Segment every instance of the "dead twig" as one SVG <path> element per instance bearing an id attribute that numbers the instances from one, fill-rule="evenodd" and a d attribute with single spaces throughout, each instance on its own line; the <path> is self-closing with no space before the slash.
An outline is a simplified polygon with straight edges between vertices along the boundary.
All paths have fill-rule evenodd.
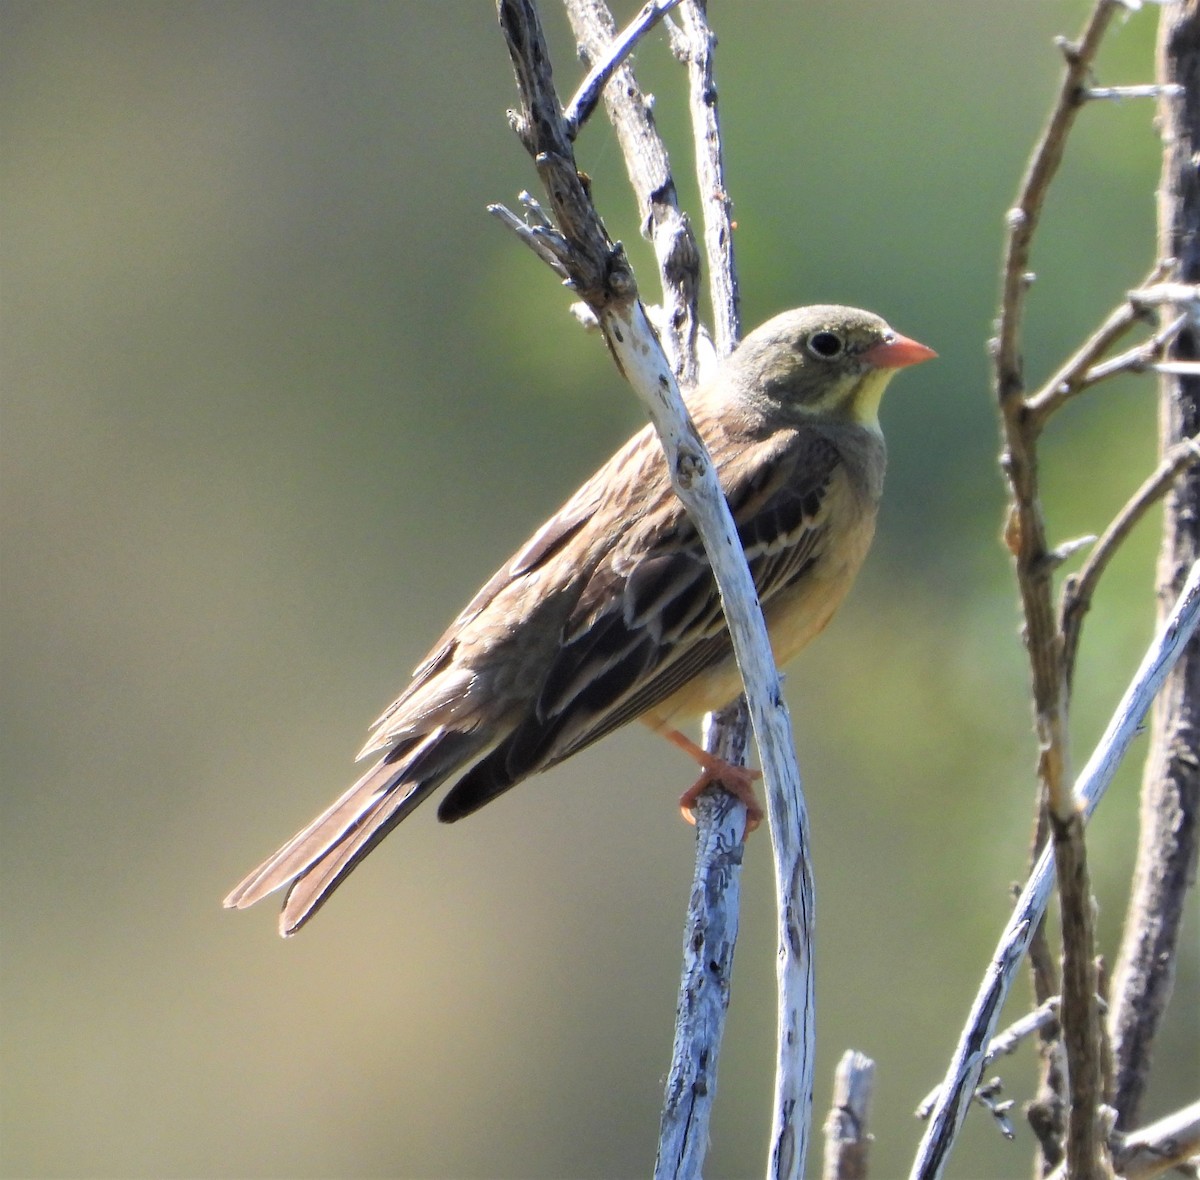
<path id="1" fill-rule="evenodd" d="M 1053 848 L 1047 846 L 1040 855 L 1026 883 L 989 964 L 934 1105 L 910 1175 L 911 1180 L 933 1180 L 942 1175 L 984 1068 L 985 1053 L 1023 958 L 1051 896 L 1055 874 Z M 1090 817 L 1111 782 L 1148 709 L 1200 625 L 1200 562 L 1195 562 L 1169 616 L 1149 648 L 1097 746 L 1079 776 L 1072 793 L 1083 819 Z"/>
<path id="2" fill-rule="evenodd" d="M 1063 660 L 1068 682 L 1072 681 L 1084 616 L 1090 608 L 1099 579 L 1121 545 L 1151 507 L 1165 496 L 1180 473 L 1200 461 L 1200 436 L 1194 436 L 1180 442 L 1167 451 L 1159 465 L 1123 506 L 1095 544 L 1080 571 L 1065 581 L 1060 598 L 1059 614 L 1063 643 Z"/>
<path id="3" fill-rule="evenodd" d="M 836 1069 L 831 1108 L 824 1127 L 825 1141 L 822 1180 L 866 1180 L 868 1173 L 868 1154 L 872 1137 L 867 1130 L 876 1064 L 868 1057 L 854 1050 L 846 1050 Z"/>
<path id="4" fill-rule="evenodd" d="M 1072 1179 L 1097 1174 L 1103 1146 L 1096 1129 L 1096 1112 L 1100 1097 L 1100 1071 L 1096 1053 L 1098 1018 L 1093 999 L 1096 990 L 1091 895 L 1082 825 L 1071 798 L 1067 746 L 1067 689 L 1056 617 L 1051 598 L 1052 561 L 1039 499 L 1037 444 L 1040 422 L 1028 409 L 1021 355 L 1021 326 L 1029 283 L 1032 242 L 1047 194 L 1061 162 L 1069 133 L 1087 97 L 1093 62 L 1107 28 L 1121 6 L 1118 0 L 1097 0 L 1077 43 L 1059 39 L 1066 66 L 1051 116 L 1033 152 L 1015 204 L 1008 214 L 997 335 L 994 344 L 995 395 L 1000 410 L 1004 440 L 1002 463 L 1012 494 L 1005 538 L 1014 557 L 1031 673 L 1035 728 L 1039 746 L 1038 779 L 1046 826 L 1038 829 L 1035 851 L 1050 834 L 1055 844 L 1062 917 L 1062 1030 L 1069 1068 L 1067 1159 Z M 1098 336 L 1111 336 L 1123 330 L 1130 311 L 1111 320 Z"/>
<path id="5" fill-rule="evenodd" d="M 647 0 L 642 9 L 621 33 L 611 38 L 605 54 L 593 65 L 576 94 L 565 107 L 563 116 L 570 138 L 574 139 L 585 121 L 590 117 L 604 89 L 615 73 L 631 54 L 638 41 L 657 25 L 668 12 L 679 4 L 681 0 Z"/>
<path id="6" fill-rule="evenodd" d="M 1187 894 L 1195 884 L 1200 844 L 1200 645 L 1194 643 L 1175 670 L 1155 709 L 1142 785 L 1138 849 L 1133 888 L 1112 980 L 1109 1028 L 1113 1047 L 1114 1081 L 1111 1100 L 1121 1129 L 1137 1125 L 1159 1027 L 1172 993 Z M 1164 162 L 1159 187 L 1159 255 L 1177 259 L 1172 282 L 1142 296 L 1157 301 L 1165 325 L 1184 312 L 1188 320 L 1171 340 L 1166 364 L 1159 365 L 1159 450 L 1164 462 L 1176 446 L 1200 433 L 1200 377 L 1182 368 L 1200 361 L 1197 289 L 1200 285 L 1200 185 L 1195 163 L 1200 147 L 1200 8 L 1194 0 L 1164 4 L 1159 22 L 1157 82 L 1183 87 L 1181 98 L 1162 97 L 1158 111 Z M 1200 555 L 1200 466 L 1189 466 L 1172 481 L 1165 500 L 1163 534 L 1156 576 L 1159 618 L 1170 610 L 1188 570 Z"/>

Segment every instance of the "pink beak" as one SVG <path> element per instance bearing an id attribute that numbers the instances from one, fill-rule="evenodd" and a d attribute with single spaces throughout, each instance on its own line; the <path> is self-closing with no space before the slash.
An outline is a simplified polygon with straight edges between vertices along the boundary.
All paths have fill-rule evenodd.
<path id="1" fill-rule="evenodd" d="M 897 369 L 920 363 L 937 357 L 937 353 L 932 349 L 916 341 L 899 334 L 893 334 L 890 339 L 874 346 L 860 355 L 869 363 L 880 368 Z"/>

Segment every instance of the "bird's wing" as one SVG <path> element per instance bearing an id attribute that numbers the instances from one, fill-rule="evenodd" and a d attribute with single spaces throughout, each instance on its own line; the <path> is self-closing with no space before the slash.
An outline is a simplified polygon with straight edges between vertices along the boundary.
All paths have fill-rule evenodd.
<path id="1" fill-rule="evenodd" d="M 657 449 L 648 437 L 637 436 L 584 485 L 474 597 L 419 667 L 411 684 L 376 724 L 365 753 L 382 752 L 382 756 L 347 792 L 242 881 L 226 899 L 226 906 L 244 908 L 280 887 L 290 886 L 280 921 L 285 935 L 299 928 L 374 845 L 444 782 L 460 776 L 511 734 L 514 724 L 525 715 L 589 573 L 621 536 L 621 517 L 604 516 L 604 500 L 619 501 L 628 488 L 657 486 L 653 471 Z M 656 482 L 668 489 L 663 469 Z"/>
<path id="2" fill-rule="evenodd" d="M 638 459 L 648 454 L 638 434 L 576 492 L 480 590 L 453 621 L 417 668 L 403 692 L 371 726 L 371 737 L 358 755 L 359 759 L 385 749 L 422 728 L 424 717 L 436 718 L 447 697 L 464 696 L 472 684 L 479 657 L 510 635 L 525 632 L 538 614 L 558 607 L 569 610 L 583 576 L 613 538 L 604 538 L 599 513 L 606 491 L 623 472 L 635 479 L 639 471 Z M 521 593 L 522 585 L 530 585 L 529 593 Z"/>
<path id="3" fill-rule="evenodd" d="M 633 524 L 595 567 L 579 595 L 528 716 L 449 791 L 440 806 L 439 817 L 448 821 L 466 815 L 521 779 L 554 764 L 671 697 L 681 686 L 728 657 L 731 648 L 714 579 L 696 531 L 668 489 L 654 509 Z M 723 456 L 719 438 L 710 444 L 761 601 L 765 604 L 800 578 L 820 555 L 827 537 L 828 491 L 841 460 L 838 449 L 822 435 L 805 430 L 787 430 L 748 444 L 743 438 Z"/>

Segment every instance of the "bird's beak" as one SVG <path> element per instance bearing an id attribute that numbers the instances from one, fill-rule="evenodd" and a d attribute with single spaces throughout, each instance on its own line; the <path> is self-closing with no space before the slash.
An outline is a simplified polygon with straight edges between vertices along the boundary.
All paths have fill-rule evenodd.
<path id="1" fill-rule="evenodd" d="M 874 346 L 862 354 L 862 358 L 876 367 L 886 369 L 897 369 L 920 363 L 937 357 L 937 353 L 932 349 L 914 340 L 895 333 L 891 338 Z"/>

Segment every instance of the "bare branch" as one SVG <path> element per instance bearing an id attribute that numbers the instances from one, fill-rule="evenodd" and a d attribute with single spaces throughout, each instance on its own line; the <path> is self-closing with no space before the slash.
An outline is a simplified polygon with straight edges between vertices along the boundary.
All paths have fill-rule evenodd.
<path id="1" fill-rule="evenodd" d="M 1049 1030 L 1057 1032 L 1058 1024 L 1059 996 L 1054 996 L 1013 1023 L 994 1037 L 989 1043 L 980 1066 L 981 1072 L 1000 1057 L 1016 1052 L 1023 1040 L 1038 1033 Z M 934 1088 L 919 1104 L 915 1113 L 920 1120 L 929 1118 L 941 1088 Z"/>
<path id="2" fill-rule="evenodd" d="M 1002 317 L 995 349 L 1002 404 L 1021 397 L 1024 391 L 1019 342 L 1032 240 L 1048 189 L 1061 161 L 1067 135 L 1084 102 L 1092 63 L 1111 19 L 1122 5 L 1116 0 L 1098 0 L 1077 45 L 1059 41 L 1068 65 L 1050 119 L 1031 157 L 1015 206 L 1010 211 L 1007 219 L 1009 232 L 1002 278 Z"/>
<path id="3" fill-rule="evenodd" d="M 643 94 L 628 64 L 623 64 L 614 72 L 613 83 L 604 92 L 606 109 L 621 145 L 630 181 L 637 197 L 643 234 L 651 240 L 658 261 L 664 306 L 660 334 L 679 383 L 687 388 L 697 384 L 698 299 L 700 280 L 700 255 L 689 220 L 680 208 L 668 154 L 655 125 L 651 101 Z M 604 0 L 565 0 L 568 16 L 582 51 L 588 60 L 604 58 L 616 33 L 615 24 Z"/>
<path id="4" fill-rule="evenodd" d="M 1084 839 L 1084 817 L 1075 809 L 1066 823 L 1055 815 L 1050 816 L 1056 875 L 1061 910 L 1062 964 L 1062 989 L 1060 1012 L 1063 1044 L 1066 1052 L 1070 1100 L 1067 1114 L 1066 1157 L 1066 1180 L 1099 1180 L 1112 1175 L 1107 1159 L 1107 1146 L 1098 1115 L 1104 1094 L 1094 932 L 1094 907 Z"/>
<path id="5" fill-rule="evenodd" d="M 1144 307 L 1157 307 L 1167 304 L 1173 307 L 1185 307 L 1194 323 L 1200 316 L 1200 284 L 1181 282 L 1151 281 L 1141 288 L 1129 293 L 1129 298 Z M 1163 277 L 1176 267 L 1178 260 L 1171 258 L 1168 262 L 1168 269 L 1163 273 Z"/>
<path id="6" fill-rule="evenodd" d="M 1039 498 L 1037 447 L 1039 420 L 1028 411 L 1021 356 L 1021 326 L 1027 292 L 1032 243 L 1049 187 L 1060 165 L 1069 133 L 1086 98 L 1092 64 L 1106 29 L 1121 5 L 1115 0 L 1097 0 L 1078 43 L 1058 39 L 1067 65 L 1050 119 L 1033 152 L 1015 204 L 1008 214 L 997 337 L 994 343 L 995 391 L 1004 433 L 1003 467 L 1011 488 L 1011 504 L 1005 536 L 1015 560 L 1031 674 L 1035 725 L 1039 748 L 1038 776 L 1045 823 L 1040 823 L 1035 846 L 1040 848 L 1048 828 L 1059 848 L 1057 863 L 1063 940 L 1062 1023 L 1069 1068 L 1068 1163 L 1072 1180 L 1092 1175 L 1102 1149 L 1095 1124 L 1100 1089 L 1099 1067 L 1089 1047 L 1097 1044 L 1092 913 L 1083 832 L 1071 799 L 1066 726 L 1068 698 L 1051 590 L 1052 565 Z M 1099 335 L 1122 331 L 1126 313 L 1118 312 Z M 1050 388 L 1072 387 L 1069 379 Z"/>
<path id="7" fill-rule="evenodd" d="M 1167 274 L 1171 266 L 1170 262 L 1158 264 L 1147 278 L 1144 287 L 1129 294 L 1126 300 L 1112 311 L 1103 323 L 1045 383 L 1040 390 L 1026 399 L 1026 411 L 1031 418 L 1030 429 L 1039 434 L 1050 416 L 1069 400 L 1099 380 L 1094 368 L 1116 342 L 1140 322 L 1147 321 L 1150 306 L 1139 295 Z"/>
<path id="8" fill-rule="evenodd" d="M 1145 85 L 1136 85 L 1101 87 L 1092 87 L 1087 89 L 1084 96 L 1087 100 L 1113 100 L 1172 97 L 1179 97 L 1183 92 L 1183 87 L 1176 85 L 1143 84 Z"/>
<path id="9" fill-rule="evenodd" d="M 1194 643 L 1180 662 L 1155 707 L 1142 786 L 1139 842 L 1132 894 L 1113 977 L 1110 1031 L 1113 1047 L 1115 1081 L 1112 1099 L 1121 1129 L 1137 1124 L 1159 1026 L 1172 992 L 1186 895 L 1195 882 L 1200 844 L 1200 646 Z M 1160 310 L 1166 321 L 1179 309 L 1192 315 L 1170 344 L 1169 362 L 1200 361 L 1200 328 L 1194 315 L 1200 275 L 1200 183 L 1195 164 L 1200 147 L 1200 8 L 1194 0 L 1164 6 L 1159 26 L 1157 80 L 1184 85 L 1183 99 L 1160 101 L 1159 122 L 1164 148 L 1159 194 L 1159 254 L 1179 260 L 1173 277 L 1183 290 L 1162 292 L 1170 297 Z M 1163 537 L 1156 576 L 1159 618 L 1168 610 L 1187 571 L 1200 556 L 1200 467 L 1191 466 L 1172 484 L 1165 502 Z M 1175 445 L 1200 433 L 1200 377 L 1163 373 L 1159 390 L 1159 448 L 1164 459 Z"/>
<path id="10" fill-rule="evenodd" d="M 1187 315 L 1181 315 L 1168 323 L 1144 342 L 1126 351 L 1101 362 L 1089 369 L 1082 384 L 1084 388 L 1089 388 L 1109 378 L 1122 373 L 1134 374 L 1149 371 L 1160 371 L 1163 366 L 1156 362 L 1187 321 Z"/>
<path id="11" fill-rule="evenodd" d="M 605 87 L 617 70 L 626 60 L 637 44 L 681 0 L 647 0 L 642 9 L 622 32 L 612 39 L 603 58 L 594 64 L 576 94 L 564 109 L 564 118 L 570 137 L 574 139 L 582 125 L 590 116 Z"/>
<path id="12" fill-rule="evenodd" d="M 732 203 L 726 183 L 718 113 L 718 100 L 713 61 L 716 39 L 706 21 L 706 0 L 688 0 L 678 11 L 683 35 L 672 38 L 676 53 L 687 65 L 698 184 L 703 213 L 713 315 L 713 332 L 718 352 L 723 355 L 731 350 L 741 335 L 740 293 L 733 246 Z"/>
<path id="13" fill-rule="evenodd" d="M 552 228 L 523 220 L 502 204 L 494 203 L 487 206 L 487 211 L 513 232 L 566 283 L 570 281 L 569 271 L 562 260 L 567 249 L 565 240 Z"/>
<path id="14" fill-rule="evenodd" d="M 741 858 L 740 844 L 745 827 L 745 808 L 734 797 L 715 788 L 704 795 L 697 811 L 696 860 L 684 936 L 684 953 L 671 1062 L 665 1089 L 655 1173 L 659 1178 L 699 1175 L 707 1150 L 737 933 Z M 651 104 L 643 95 L 630 68 L 623 65 L 606 97 L 607 112 L 618 132 L 628 172 L 643 215 L 643 227 L 656 249 L 665 304 L 671 311 L 661 319 L 660 334 L 668 343 L 679 380 L 691 383 L 697 379 L 699 255 L 688 219 L 679 209 L 668 154 L 654 124 Z M 750 733 L 749 713 L 741 697 L 725 711 L 705 718 L 704 747 L 734 764 L 745 765 Z M 616 27 L 604 0 L 567 0 L 568 15 L 583 53 L 589 58 L 603 57 Z M 711 723 L 724 715 L 725 725 Z"/>
<path id="15" fill-rule="evenodd" d="M 1016 1132 L 1009 1117 L 1015 1100 L 1002 1098 L 1003 1085 L 1000 1077 L 995 1077 L 977 1088 L 974 1095 L 974 1100 L 987 1110 L 997 1128 L 1005 1139 L 1012 1140 L 1016 1139 Z"/>
<path id="16" fill-rule="evenodd" d="M 1200 1155 L 1200 1100 L 1139 1130 L 1125 1135 L 1114 1150 L 1114 1163 L 1123 1180 L 1149 1180 Z"/>
<path id="17" fill-rule="evenodd" d="M 934 1180 L 942 1175 L 981 1074 L 988 1046 L 1022 959 L 1049 900 L 1055 875 L 1053 847 L 1047 847 L 1039 858 L 1003 932 L 976 997 L 942 1085 L 910 1174 L 912 1180 Z M 1192 566 L 1183 589 L 1167 621 L 1153 641 L 1096 748 L 1076 782 L 1073 796 L 1085 819 L 1090 816 L 1105 793 L 1147 710 L 1200 623 L 1200 561 Z"/>
<path id="18" fill-rule="evenodd" d="M 1090 608 L 1098 581 L 1120 546 L 1151 507 L 1167 493 L 1180 472 L 1200 461 L 1200 436 L 1193 436 L 1174 446 L 1165 454 L 1160 464 L 1120 510 L 1098 540 L 1079 572 L 1066 580 L 1061 594 L 1059 613 L 1063 642 L 1063 661 L 1068 681 L 1072 680 L 1084 616 Z"/>
<path id="19" fill-rule="evenodd" d="M 707 1147 L 712 1104 L 715 1098 L 718 1062 L 731 986 L 732 966 L 738 930 L 745 810 L 730 793 L 710 789 L 702 794 L 697 810 L 697 851 L 695 871 L 684 936 L 684 968 L 677 1011 L 672 1060 L 667 1081 L 654 1174 L 656 1180 L 680 1180 L 701 1175 Z M 725 733 L 742 738 L 742 746 L 705 742 L 705 747 L 734 762 L 744 764 L 748 725 Z M 729 708 L 745 713 L 744 697 Z"/>
<path id="20" fill-rule="evenodd" d="M 642 306 L 624 252 L 607 238 L 578 172 L 552 83 L 546 47 L 532 0 L 498 0 L 501 22 L 513 61 L 525 110 L 512 118 L 541 175 L 559 233 L 579 251 L 564 259 L 573 285 L 595 313 L 617 365 L 641 399 L 663 443 L 672 482 L 700 534 L 719 589 L 738 666 L 742 674 L 764 776 L 777 879 L 789 882 L 786 891 L 780 889 L 781 955 L 780 981 L 798 987 L 798 994 L 781 995 L 780 1053 L 777 1080 L 800 1083 L 791 1093 L 790 1121 L 772 1146 L 772 1168 L 778 1176 L 799 1176 L 803 1171 L 811 1112 L 813 981 L 811 942 L 813 896 L 807 849 L 807 820 L 786 703 L 751 576 L 712 463 L 687 415 L 673 375 Z"/>
<path id="21" fill-rule="evenodd" d="M 876 1064 L 868 1057 L 854 1050 L 847 1050 L 836 1069 L 831 1109 L 824 1126 L 825 1144 L 822 1180 L 866 1180 L 868 1173 L 868 1155 L 871 1136 L 867 1131 Z"/>

